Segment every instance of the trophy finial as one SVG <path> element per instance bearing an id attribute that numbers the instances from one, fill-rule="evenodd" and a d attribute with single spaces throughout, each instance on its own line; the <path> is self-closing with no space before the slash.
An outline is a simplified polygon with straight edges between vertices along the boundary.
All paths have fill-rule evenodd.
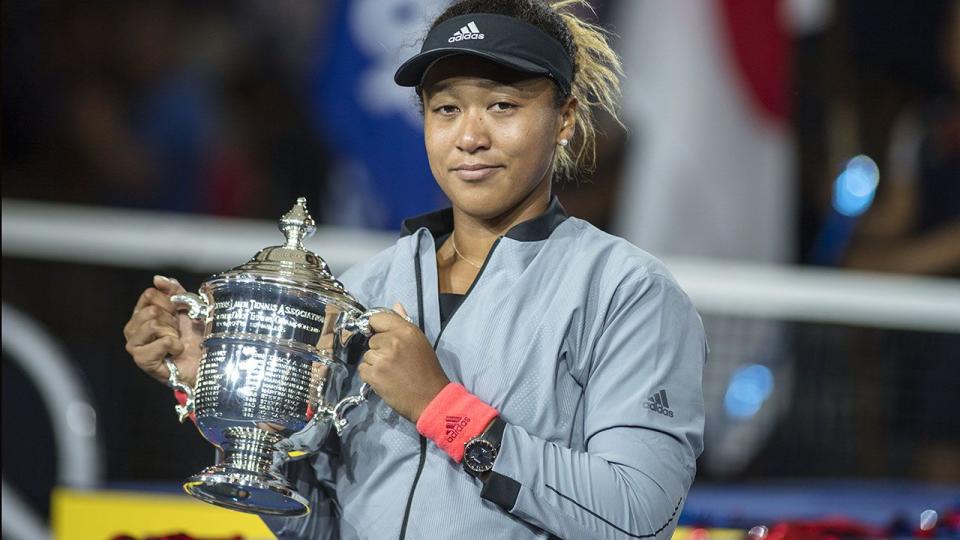
<path id="1" fill-rule="evenodd" d="M 285 247 L 303 249 L 302 241 L 312 235 L 315 231 L 315 223 L 306 208 L 306 197 L 299 197 L 292 209 L 282 216 L 279 222 L 279 227 L 286 237 L 286 242 Z"/>

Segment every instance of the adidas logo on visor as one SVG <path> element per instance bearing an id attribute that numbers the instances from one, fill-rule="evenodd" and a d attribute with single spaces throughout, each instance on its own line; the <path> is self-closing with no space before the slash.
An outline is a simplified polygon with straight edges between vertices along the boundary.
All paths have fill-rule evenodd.
<path id="1" fill-rule="evenodd" d="M 452 43 L 465 40 L 480 40 L 484 39 L 484 34 L 480 33 L 479 27 L 472 21 L 467 25 L 462 27 L 451 36 L 448 40 L 449 43 Z"/>

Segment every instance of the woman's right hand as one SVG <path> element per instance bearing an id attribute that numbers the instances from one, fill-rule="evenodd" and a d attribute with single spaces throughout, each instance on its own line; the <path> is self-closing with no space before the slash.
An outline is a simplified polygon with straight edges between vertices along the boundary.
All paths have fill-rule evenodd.
<path id="1" fill-rule="evenodd" d="M 154 276 L 154 286 L 145 290 L 138 300 L 131 317 L 124 328 L 127 352 L 132 356 L 138 367 L 161 382 L 167 383 L 169 372 L 163 361 L 169 356 L 179 369 L 181 381 L 192 387 L 195 383 L 200 359 L 200 346 L 204 324 L 190 319 L 185 313 L 177 311 L 169 296 L 186 292 L 184 288 L 175 280 L 161 276 Z"/>

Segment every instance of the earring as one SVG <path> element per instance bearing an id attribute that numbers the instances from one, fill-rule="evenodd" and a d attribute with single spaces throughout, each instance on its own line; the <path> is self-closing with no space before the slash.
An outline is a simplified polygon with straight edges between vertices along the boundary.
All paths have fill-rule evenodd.
<path id="1" fill-rule="evenodd" d="M 569 143 L 568 139 L 564 138 L 560 140 L 559 143 L 562 147 L 567 147 Z"/>

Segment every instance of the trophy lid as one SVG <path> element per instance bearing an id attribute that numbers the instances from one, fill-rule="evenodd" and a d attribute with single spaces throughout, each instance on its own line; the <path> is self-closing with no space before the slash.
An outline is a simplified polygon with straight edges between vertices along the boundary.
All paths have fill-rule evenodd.
<path id="1" fill-rule="evenodd" d="M 363 309 L 360 304 L 332 274 L 326 262 L 318 255 L 304 247 L 303 240 L 311 236 L 315 231 L 315 223 L 306 208 L 306 198 L 299 197 L 292 209 L 280 218 L 278 226 L 287 239 L 283 245 L 267 247 L 258 252 L 250 261 L 221 274 L 219 277 L 228 278 L 250 276 L 288 282 L 320 294 L 347 308 Z"/>

